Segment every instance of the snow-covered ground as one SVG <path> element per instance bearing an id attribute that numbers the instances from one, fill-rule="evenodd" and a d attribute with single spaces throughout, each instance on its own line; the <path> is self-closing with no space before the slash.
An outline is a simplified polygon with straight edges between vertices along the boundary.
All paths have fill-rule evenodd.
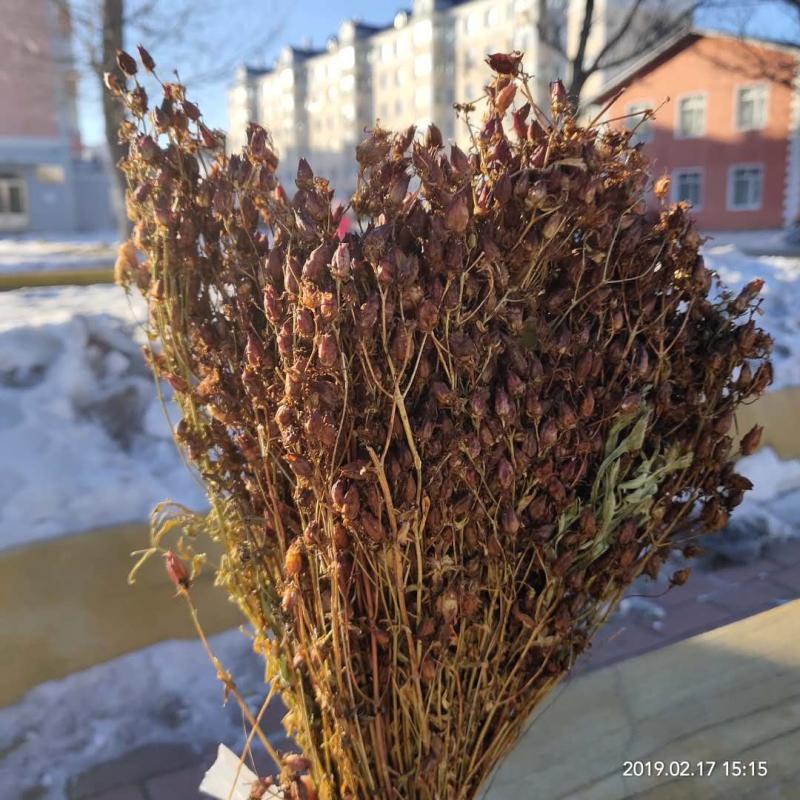
<path id="1" fill-rule="evenodd" d="M 773 336 L 775 343 L 773 362 L 775 369 L 775 379 L 771 389 L 800 385 L 800 256 L 747 256 L 732 243 L 716 244 L 710 241 L 703 250 L 707 266 L 717 271 L 728 288 L 736 291 L 755 278 L 763 278 L 766 282 L 762 293 L 764 314 L 758 320 L 758 324 Z"/>
<path id="2" fill-rule="evenodd" d="M 0 710 L 0 798 L 14 800 L 35 796 L 39 800 L 67 800 L 67 779 L 100 762 L 106 762 L 148 743 L 179 743 L 204 748 L 222 741 L 239 753 L 245 738 L 241 713 L 233 699 L 223 708 L 223 693 L 215 671 L 200 643 L 169 641 L 147 648 L 56 681 L 45 683 L 30 691 L 17 705 Z M 232 676 L 251 707 L 257 710 L 264 699 L 263 662 L 251 652 L 250 640 L 236 629 L 211 638 L 212 649 Z"/>
<path id="3" fill-rule="evenodd" d="M 0 293 L 0 549 L 103 525 L 147 519 L 154 505 L 167 497 L 197 508 L 204 507 L 204 494 L 182 460 L 172 440 L 171 431 L 139 348 L 144 339 L 140 324 L 145 312 L 141 299 L 129 299 L 116 286 L 58 287 Z"/>
<path id="4" fill-rule="evenodd" d="M 114 263 L 119 236 L 115 231 L 55 236 L 42 236 L 0 237 L 0 273 L 45 271 L 110 267 Z"/>

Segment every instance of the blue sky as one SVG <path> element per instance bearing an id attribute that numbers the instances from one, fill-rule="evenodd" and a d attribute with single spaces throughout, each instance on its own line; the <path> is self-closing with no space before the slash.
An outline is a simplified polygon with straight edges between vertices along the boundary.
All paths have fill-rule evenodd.
<path id="1" fill-rule="evenodd" d="M 249 61 L 269 64 L 281 47 L 286 43 L 298 44 L 310 39 L 314 45 L 321 46 L 330 35 L 334 34 L 343 20 L 350 18 L 360 18 L 366 22 L 388 24 L 398 9 L 412 5 L 410 0 L 405 4 L 396 0 L 349 0 L 341 3 L 301 0 L 226 0 L 215 4 L 222 10 L 208 12 L 205 17 L 205 24 L 229 31 L 231 44 L 222 46 L 220 56 L 223 62 L 235 59 L 238 52 L 249 52 L 255 47 L 257 51 Z M 797 37 L 798 31 L 779 4 L 764 3 L 754 14 L 751 7 L 746 13 L 733 7 L 730 11 L 703 15 L 696 21 L 702 26 L 740 30 L 744 25 L 749 33 L 780 38 Z M 209 124 L 215 127 L 227 128 L 226 91 L 228 77 L 195 87 L 189 86 L 190 93 L 199 103 Z M 81 93 L 80 114 L 82 134 L 85 142 L 91 145 L 103 142 L 103 130 L 97 89 L 92 82 L 84 81 Z M 170 53 L 181 75 L 191 75 L 193 58 L 189 49 L 183 48 Z M 267 46 L 261 48 L 257 45 L 274 28 L 275 34 Z M 162 0 L 165 8 L 178 4 L 177 0 Z M 157 54 L 157 59 L 163 63 L 169 56 Z M 133 41 L 127 46 L 132 49 L 137 42 Z M 205 67 L 210 63 L 206 54 Z"/>

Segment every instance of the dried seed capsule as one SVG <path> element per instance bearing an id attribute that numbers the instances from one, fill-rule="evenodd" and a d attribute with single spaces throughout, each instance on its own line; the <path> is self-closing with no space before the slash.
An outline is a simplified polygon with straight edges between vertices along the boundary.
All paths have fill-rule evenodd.
<path id="1" fill-rule="evenodd" d="M 165 559 L 165 565 L 167 573 L 174 585 L 180 590 L 188 590 L 191 582 L 189 572 L 184 562 L 172 551 L 168 551 L 164 553 Z"/>
<path id="2" fill-rule="evenodd" d="M 301 456 L 294 454 L 289 454 L 286 457 L 294 473 L 300 478 L 309 479 L 313 474 L 314 470 L 313 466 L 309 460 Z"/>
<path id="3" fill-rule="evenodd" d="M 273 285 L 267 285 L 264 290 L 264 298 L 265 312 L 268 319 L 273 325 L 277 325 L 283 319 L 284 311 L 283 304 L 279 293 Z"/>
<path id="4" fill-rule="evenodd" d="M 296 329 L 299 335 L 308 339 L 313 338 L 316 328 L 313 314 L 310 309 L 302 308 L 297 311 L 297 320 Z"/>
<path id="5" fill-rule="evenodd" d="M 290 546 L 286 553 L 285 560 L 285 567 L 286 573 L 289 578 L 293 578 L 300 574 L 303 568 L 303 556 L 301 540 L 298 539 Z"/>
<path id="6" fill-rule="evenodd" d="M 641 404 L 641 395 L 637 393 L 632 393 L 625 395 L 620 403 L 619 409 L 622 414 L 628 414 L 638 410 Z"/>
<path id="7" fill-rule="evenodd" d="M 594 411 L 595 405 L 595 401 L 594 394 L 590 386 L 586 391 L 580 407 L 580 416 L 585 419 L 591 417 Z"/>
<path id="8" fill-rule="evenodd" d="M 342 513 L 346 520 L 353 521 L 358 517 L 361 506 L 359 494 L 356 487 L 353 485 L 346 492 L 342 506 Z"/>
<path id="9" fill-rule="evenodd" d="M 363 512 L 362 513 L 360 518 L 361 524 L 368 537 L 373 541 L 377 543 L 383 541 L 385 538 L 385 534 L 382 526 L 378 519 L 367 511 Z"/>
<path id="10" fill-rule="evenodd" d="M 740 448 L 742 455 L 750 455 L 758 449 L 763 432 L 763 426 L 758 425 L 754 425 L 742 439 L 740 443 Z"/>
<path id="11" fill-rule="evenodd" d="M 517 50 L 511 53 L 496 53 L 487 55 L 486 62 L 492 70 L 499 74 L 517 76 L 522 60 L 523 54 Z"/>
<path id="12" fill-rule="evenodd" d="M 495 411 L 500 419 L 505 423 L 507 423 L 513 418 L 514 412 L 514 407 L 507 393 L 502 388 L 495 391 Z"/>
<path id="13" fill-rule="evenodd" d="M 671 576 L 669 582 L 671 586 L 680 586 L 685 584 L 690 576 L 691 572 L 691 568 L 685 568 L 675 571 Z"/>
<path id="14" fill-rule="evenodd" d="M 429 300 L 425 300 L 417 307 L 417 321 L 419 329 L 424 333 L 432 332 L 435 329 L 438 322 L 439 314 L 437 306 Z"/>
<path id="15" fill-rule="evenodd" d="M 619 543 L 625 545 L 629 544 L 635 540 L 637 529 L 635 522 L 629 519 L 628 521 L 624 522 L 620 529 L 618 536 Z"/>
<path id="16" fill-rule="evenodd" d="M 135 59 L 128 53 L 122 50 L 117 50 L 116 57 L 117 65 L 123 73 L 129 77 L 133 77 L 137 72 L 137 65 Z"/>
<path id="17" fill-rule="evenodd" d="M 503 456 L 498 463 L 496 469 L 496 476 L 498 484 L 502 490 L 507 490 L 512 486 L 514 481 L 514 472 L 511 463 Z"/>
<path id="18" fill-rule="evenodd" d="M 434 381 L 431 385 L 431 393 L 433 397 L 439 405 L 445 407 L 451 406 L 456 402 L 457 397 L 454 391 L 446 384 L 440 381 Z"/>
<path id="19" fill-rule="evenodd" d="M 511 507 L 507 507 L 502 511 L 501 518 L 501 527 L 505 533 L 511 536 L 515 536 L 518 532 L 520 528 L 520 522 L 515 510 Z"/>
<path id="20" fill-rule="evenodd" d="M 575 427 L 577 423 L 577 416 L 572 408 L 569 404 L 562 402 L 559 406 L 558 412 L 559 414 L 559 422 L 562 429 L 568 430 Z"/>
<path id="21" fill-rule="evenodd" d="M 469 222 L 470 215 L 467 196 L 466 192 L 462 190 L 455 195 L 449 203 L 445 211 L 445 226 L 450 230 L 458 234 L 464 233 Z"/>
<path id="22" fill-rule="evenodd" d="M 325 334 L 320 337 L 318 348 L 318 357 L 321 364 L 326 367 L 331 367 L 337 363 L 339 356 L 339 351 L 335 336 L 332 334 Z"/>
<path id="23" fill-rule="evenodd" d="M 141 62 L 147 71 L 152 72 L 155 70 L 156 64 L 149 52 L 140 44 L 137 47 Z"/>
<path id="24" fill-rule="evenodd" d="M 558 438 L 558 427 L 554 420 L 548 417 L 541 425 L 539 431 L 539 443 L 542 448 L 547 448 L 555 444 Z"/>
<path id="25" fill-rule="evenodd" d="M 349 486 L 347 481 L 343 479 L 339 479 L 333 483 L 331 490 L 331 498 L 335 507 L 340 509 L 344 506 L 345 498 Z"/>
<path id="26" fill-rule="evenodd" d="M 332 261 L 330 270 L 332 275 L 339 280 L 347 280 L 350 276 L 352 271 L 352 267 L 349 249 L 348 245 L 343 242 L 338 245 Z"/>

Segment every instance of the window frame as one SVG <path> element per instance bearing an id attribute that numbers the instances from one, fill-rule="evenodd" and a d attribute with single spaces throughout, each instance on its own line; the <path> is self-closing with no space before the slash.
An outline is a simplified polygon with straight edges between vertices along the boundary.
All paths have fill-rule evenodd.
<path id="1" fill-rule="evenodd" d="M 708 92 L 700 91 L 702 92 L 689 92 L 676 97 L 675 112 L 674 135 L 674 139 L 685 140 L 702 138 L 707 135 L 708 119 Z M 685 134 L 681 132 L 681 102 L 695 97 L 703 99 L 703 119 L 702 130 L 698 133 Z"/>
<path id="2" fill-rule="evenodd" d="M 0 231 L 14 230 L 28 225 L 29 221 L 29 202 L 27 186 L 24 176 L 20 173 L 0 171 L 0 193 L 8 192 L 7 186 L 15 185 L 19 190 L 22 207 L 22 212 L 0 211 Z"/>
<path id="3" fill-rule="evenodd" d="M 702 166 L 688 166 L 673 169 L 670 175 L 671 185 L 671 199 L 674 204 L 680 201 L 677 190 L 678 188 L 678 178 L 684 175 L 691 174 L 698 174 L 700 177 L 699 190 L 699 204 L 690 206 L 692 213 L 702 212 L 704 206 L 706 182 L 705 168 Z"/>
<path id="4" fill-rule="evenodd" d="M 763 162 L 746 162 L 731 164 L 728 168 L 726 199 L 726 210 L 733 212 L 746 212 L 759 211 L 763 209 L 764 201 L 765 175 L 765 167 Z M 734 205 L 734 175 L 737 170 L 746 170 L 758 169 L 760 176 L 760 192 L 759 203 L 755 205 L 740 206 Z"/>
<path id="5" fill-rule="evenodd" d="M 739 84 L 734 87 L 733 120 L 733 127 L 736 132 L 741 133 L 766 130 L 769 118 L 770 90 L 770 84 L 764 81 L 758 81 Z M 763 123 L 757 127 L 752 126 L 748 127 L 744 127 L 739 124 L 740 97 L 743 90 L 759 88 L 764 90 L 764 114 Z"/>

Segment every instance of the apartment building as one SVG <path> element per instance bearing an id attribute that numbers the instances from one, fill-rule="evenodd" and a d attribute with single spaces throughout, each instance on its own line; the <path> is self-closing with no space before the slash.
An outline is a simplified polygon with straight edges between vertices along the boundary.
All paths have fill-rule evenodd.
<path id="1" fill-rule="evenodd" d="M 628 69 L 593 99 L 601 107 L 623 89 L 606 114 L 617 125 L 635 126 L 637 138 L 652 161 L 654 175 L 670 175 L 672 199 L 690 202 L 698 222 L 705 230 L 768 229 L 796 223 L 800 214 L 800 47 L 754 38 L 743 38 L 710 31 L 690 31 L 668 42 L 658 51 Z M 647 109 L 657 109 L 654 118 L 643 123 L 641 113 Z"/>
<path id="2" fill-rule="evenodd" d="M 345 21 L 323 49 L 284 47 L 271 69 L 240 68 L 229 93 L 229 149 L 236 150 L 245 142 L 247 121 L 256 120 L 269 129 L 281 161 L 280 178 L 290 182 L 299 157 L 307 158 L 317 173 L 328 177 L 343 198 L 355 189 L 354 145 L 363 138 L 365 129 L 376 124 L 399 131 L 413 123 L 422 129 L 433 120 L 447 139 L 464 143 L 469 139 L 466 127 L 454 114 L 453 103 L 478 99 L 488 75 L 484 59 L 488 53 L 516 50 L 524 51 L 526 70 L 535 75 L 534 92 L 546 103 L 548 82 L 565 73 L 565 65 L 551 50 L 540 45 L 537 29 L 538 0 L 415 0 L 411 9 L 398 12 L 390 24 L 380 27 Z M 596 32 L 590 43 L 590 53 L 601 47 L 619 14 L 619 8 L 632 0 L 596 0 L 594 14 Z M 569 11 L 563 37 L 575 39 L 574 26 L 581 23 L 582 0 L 564 0 Z M 623 38 L 618 46 L 623 49 L 630 41 Z M 595 81 L 609 78 L 599 73 Z"/>
<path id="3" fill-rule="evenodd" d="M 0 222 L 0 234 L 67 232 L 95 228 L 109 228 L 115 223 L 110 212 L 108 177 L 104 165 L 94 158 L 87 158 L 81 147 L 77 117 L 77 74 L 72 66 L 70 17 L 67 10 L 49 0 L 3 0 L 4 45 L 0 50 Z"/>

